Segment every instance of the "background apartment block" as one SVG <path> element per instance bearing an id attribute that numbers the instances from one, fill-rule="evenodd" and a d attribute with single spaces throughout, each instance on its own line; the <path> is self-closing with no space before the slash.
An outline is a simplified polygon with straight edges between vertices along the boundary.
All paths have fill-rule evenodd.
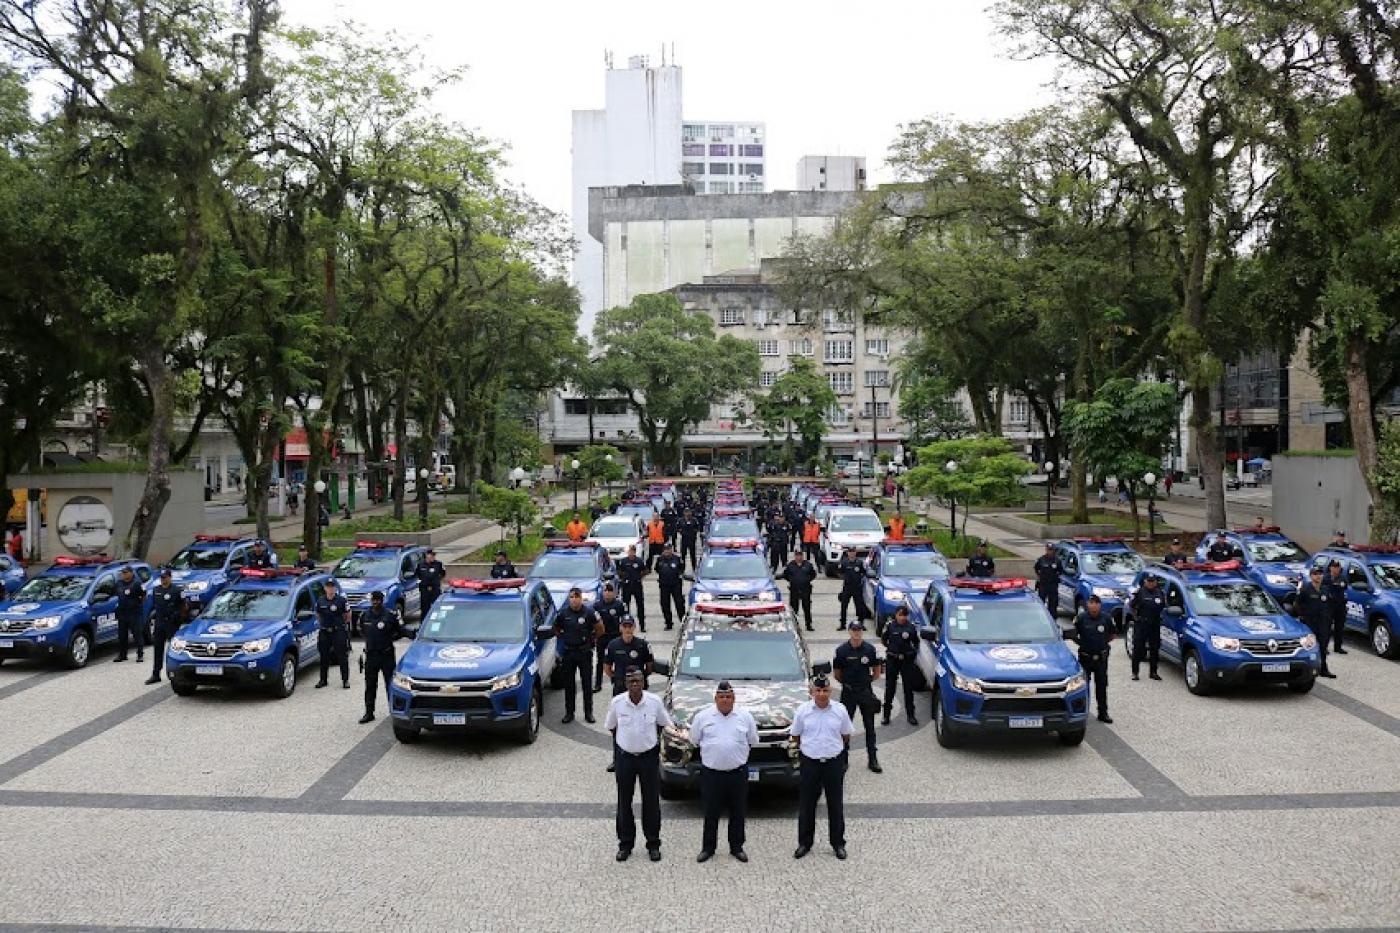
<path id="1" fill-rule="evenodd" d="M 766 191 L 765 144 L 766 131 L 763 122 L 687 122 L 683 125 L 681 148 L 682 161 L 681 172 L 684 179 L 692 184 L 697 194 L 761 193 Z"/>
<path id="2" fill-rule="evenodd" d="M 810 155 L 800 158 L 797 164 L 795 189 L 807 191 L 867 191 L 865 158 L 857 156 L 820 156 Z"/>

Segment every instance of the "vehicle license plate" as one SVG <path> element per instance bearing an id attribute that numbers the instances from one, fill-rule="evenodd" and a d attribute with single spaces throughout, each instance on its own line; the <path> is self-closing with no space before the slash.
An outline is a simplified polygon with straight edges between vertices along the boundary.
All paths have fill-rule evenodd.
<path id="1" fill-rule="evenodd" d="M 760 772 L 755 768 L 750 768 L 748 772 L 748 782 L 758 782 L 760 779 Z"/>
<path id="2" fill-rule="evenodd" d="M 1015 729 L 1043 728 L 1043 717 L 1039 716 L 1016 716 L 1009 719 L 1009 727 Z"/>
<path id="3" fill-rule="evenodd" d="M 14 640 L 0 640 L 0 648 L 14 648 Z"/>
<path id="4" fill-rule="evenodd" d="M 1291 669 L 1290 663 L 1264 663 L 1261 670 L 1265 673 L 1288 673 Z"/>
<path id="5" fill-rule="evenodd" d="M 195 671 L 197 675 L 222 675 L 224 671 L 224 667 L 217 665 L 202 665 L 196 667 Z"/>
<path id="6" fill-rule="evenodd" d="M 433 720 L 434 725 L 465 725 L 466 721 L 466 713 L 434 713 Z"/>

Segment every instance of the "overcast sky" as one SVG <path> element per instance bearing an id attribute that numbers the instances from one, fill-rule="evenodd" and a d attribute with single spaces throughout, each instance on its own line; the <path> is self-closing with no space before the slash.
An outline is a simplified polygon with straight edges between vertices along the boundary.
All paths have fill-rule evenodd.
<path id="1" fill-rule="evenodd" d="M 746 3 L 572 2 L 453 0 L 283 0 L 284 20 L 319 27 L 349 19 L 420 42 L 433 64 L 469 66 L 467 81 L 441 99 L 444 114 L 509 145 L 510 177 L 548 207 L 567 213 L 570 201 L 570 112 L 603 106 L 605 51 L 611 50 L 618 68 L 633 54 L 647 54 L 658 63 L 663 43 L 682 68 L 685 118 L 766 121 L 770 191 L 792 187 L 798 158 L 807 154 L 865 155 L 875 181 L 887 180 L 882 159 L 900 124 L 937 113 L 975 120 L 1009 116 L 1047 100 L 1048 64 L 1013 62 L 981 0 L 938 0 L 923 4 L 869 0 L 798 2 L 750 0 Z"/>

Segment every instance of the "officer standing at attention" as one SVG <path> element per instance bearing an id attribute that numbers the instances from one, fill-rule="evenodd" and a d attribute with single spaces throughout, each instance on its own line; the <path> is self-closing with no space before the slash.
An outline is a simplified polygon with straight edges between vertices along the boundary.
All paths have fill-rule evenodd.
<path id="1" fill-rule="evenodd" d="M 1321 663 L 1318 675 L 1325 678 L 1336 678 L 1329 670 L 1327 662 L 1327 646 L 1331 633 L 1332 615 L 1330 594 L 1323 578 L 1322 568 L 1317 564 L 1309 569 L 1309 578 L 1300 583 L 1295 605 L 1300 619 L 1310 628 L 1317 640 Z"/>
<path id="2" fill-rule="evenodd" d="M 1149 575 L 1144 578 L 1143 584 L 1134 595 L 1131 604 L 1133 617 L 1132 680 L 1139 681 L 1139 667 L 1145 656 L 1149 665 L 1149 679 L 1162 680 L 1157 671 L 1160 651 L 1162 615 L 1166 607 L 1165 597 L 1156 576 Z"/>
<path id="3" fill-rule="evenodd" d="M 688 553 L 691 569 L 695 569 L 697 562 L 697 542 L 701 527 L 701 523 L 690 510 L 686 509 L 677 524 L 678 533 L 680 540 L 680 556 L 683 563 Z"/>
<path id="4" fill-rule="evenodd" d="M 661 555 L 657 560 L 655 566 L 657 577 L 663 618 L 666 630 L 671 630 L 673 626 L 672 606 L 677 620 L 685 615 L 683 592 L 684 563 L 674 552 L 671 544 L 665 543 Z"/>
<path id="5" fill-rule="evenodd" d="M 118 642 L 119 652 L 114 662 L 127 661 L 128 642 L 133 637 L 137 654 L 135 659 L 139 662 L 144 660 L 145 625 L 142 616 L 145 596 L 144 587 L 135 579 L 132 567 L 127 564 L 120 569 L 117 590 L 116 616 L 118 625 Z"/>
<path id="6" fill-rule="evenodd" d="M 844 809 L 844 778 L 848 765 L 848 749 L 853 728 L 851 718 L 844 706 L 830 703 L 830 680 L 823 674 L 817 674 L 812 681 L 810 699 L 802 704 L 795 713 L 789 732 L 798 744 L 800 775 L 798 829 L 798 845 L 793 858 L 800 859 L 810 852 L 814 840 L 817 801 L 822 795 L 826 797 L 829 839 L 833 852 L 839 860 L 846 860 Z"/>
<path id="7" fill-rule="evenodd" d="M 309 557 L 308 549 L 305 544 L 300 544 L 297 550 L 297 559 L 292 565 L 294 569 L 300 569 L 306 572 L 311 572 L 317 570 L 317 563 Z"/>
<path id="8" fill-rule="evenodd" d="M 1112 621 L 1102 613 L 1101 600 L 1097 595 L 1091 595 L 1087 601 L 1086 608 L 1080 611 L 1075 620 L 1073 629 L 1066 636 L 1078 644 L 1078 658 L 1088 678 L 1094 685 L 1099 722 L 1112 723 L 1107 707 L 1108 660 L 1113 633 Z"/>
<path id="9" fill-rule="evenodd" d="M 1231 560 L 1239 556 L 1236 548 L 1226 537 L 1224 532 L 1218 532 L 1215 539 L 1208 549 L 1207 554 L 1207 560 L 1213 562 L 1223 562 Z"/>
<path id="10" fill-rule="evenodd" d="M 842 588 L 838 596 L 840 607 L 840 615 L 838 630 L 846 629 L 849 602 L 855 600 L 857 620 L 862 622 L 872 616 L 864 601 L 863 590 L 863 580 L 866 574 L 865 565 L 855 557 L 854 552 L 851 548 L 846 548 L 838 564 L 838 574 L 842 580 Z"/>
<path id="11" fill-rule="evenodd" d="M 841 702 L 852 720 L 858 708 L 862 717 L 865 734 L 869 770 L 876 773 L 882 772 L 877 755 L 875 724 L 875 712 L 882 707 L 873 690 L 872 680 L 880 676 L 881 664 L 874 646 L 863 641 L 864 625 L 859 619 L 849 625 L 849 640 L 835 649 L 833 667 L 835 679 L 842 685 Z"/>
<path id="12" fill-rule="evenodd" d="M 314 686 L 319 689 L 327 686 L 330 668 L 333 663 L 338 663 L 344 689 L 350 689 L 349 664 L 349 636 L 350 614 L 347 601 L 337 590 L 335 578 L 328 578 L 323 582 L 324 594 L 317 600 L 316 607 L 318 627 L 318 645 L 320 660 L 320 678 Z"/>
<path id="13" fill-rule="evenodd" d="M 1337 560 L 1329 561 L 1328 570 L 1324 583 L 1327 588 L 1331 612 L 1333 646 L 1331 651 L 1335 654 L 1347 654 L 1343 644 L 1347 614 L 1347 605 L 1346 594 L 1347 584 L 1342 572 L 1342 566 Z"/>
<path id="14" fill-rule="evenodd" d="M 425 553 L 422 561 L 414 572 L 419 582 L 420 600 L 420 619 L 426 618 L 434 602 L 440 597 L 442 582 L 446 575 L 445 567 L 436 557 L 435 551 L 430 548 Z"/>
<path id="15" fill-rule="evenodd" d="M 1166 553 L 1163 558 L 1163 563 L 1169 566 L 1175 566 L 1189 562 L 1188 557 L 1181 548 L 1181 542 L 1179 538 L 1174 538 L 1171 543 L 1171 547 Z"/>
<path id="16" fill-rule="evenodd" d="M 358 722 L 364 724 L 374 721 L 378 680 L 382 679 L 386 696 L 386 706 L 391 704 L 390 683 L 396 663 L 394 641 L 402 635 L 401 622 L 398 612 L 385 610 L 383 592 L 377 590 L 371 593 L 371 606 L 362 616 L 361 627 L 364 639 L 365 712 Z"/>
<path id="17" fill-rule="evenodd" d="M 575 679 L 581 681 L 583 694 L 585 721 L 594 724 L 593 705 L 593 692 L 591 680 L 593 644 L 603 632 L 601 616 L 594 608 L 583 603 L 581 590 L 574 586 L 569 592 L 566 604 L 556 613 L 554 630 L 560 641 L 560 657 L 565 683 L 565 714 L 561 721 L 566 724 L 574 721 L 576 698 Z"/>
<path id="18" fill-rule="evenodd" d="M 1054 543 L 1046 542 L 1044 554 L 1036 560 L 1033 568 L 1036 575 L 1036 591 L 1053 617 L 1058 616 L 1059 588 L 1062 570 L 1060 562 L 1054 551 Z"/>
<path id="19" fill-rule="evenodd" d="M 674 507 L 670 502 L 666 502 L 663 507 L 660 513 L 664 528 L 665 540 L 673 545 L 675 544 L 677 535 L 678 513 Z"/>
<path id="20" fill-rule="evenodd" d="M 976 547 L 974 555 L 969 560 L 965 572 L 965 576 L 977 578 L 989 578 L 995 575 L 995 561 L 988 553 L 988 545 L 986 540 L 981 540 Z"/>
<path id="21" fill-rule="evenodd" d="M 907 720 L 910 725 L 918 725 L 914 704 L 914 676 L 918 646 L 918 632 L 910 619 L 908 607 L 901 604 L 896 610 L 892 621 L 887 623 L 882 638 L 886 651 L 885 684 L 882 725 L 890 725 L 893 701 L 901 676 L 903 681 L 903 699 Z"/>
<path id="22" fill-rule="evenodd" d="M 660 518 L 659 514 L 654 511 L 652 516 L 647 525 L 648 559 L 649 567 L 654 567 L 655 562 L 663 552 L 666 538 L 664 521 Z"/>
<path id="23" fill-rule="evenodd" d="M 636 545 L 630 545 L 627 550 L 627 556 L 617 563 L 617 571 L 621 586 L 621 595 L 624 606 L 631 608 L 641 631 L 645 632 L 645 604 L 642 577 L 649 572 L 646 562 L 637 556 Z"/>
<path id="24" fill-rule="evenodd" d="M 758 744 L 758 733 L 754 717 L 743 708 L 735 708 L 735 694 L 729 681 L 721 681 L 716 688 L 714 705 L 698 712 L 690 724 L 690 739 L 699 749 L 701 760 L 701 790 L 703 809 L 702 848 L 695 861 L 702 863 L 708 861 L 716 852 L 719 816 L 724 812 L 728 812 L 728 842 L 731 855 L 740 862 L 749 861 L 744 849 L 748 780 L 747 765 L 751 748 Z"/>
<path id="25" fill-rule="evenodd" d="M 614 584 L 606 581 L 603 588 L 602 597 L 592 606 L 600 618 L 603 628 L 597 643 L 593 691 L 601 691 L 606 661 L 606 648 L 621 635 L 621 623 L 626 613 L 625 606 L 617 596 Z"/>
<path id="26" fill-rule="evenodd" d="M 272 569 L 274 565 L 271 555 L 261 540 L 256 540 L 253 545 L 248 557 L 248 567 L 258 569 Z"/>
<path id="27" fill-rule="evenodd" d="M 776 511 L 767 527 L 767 542 L 770 567 L 773 571 L 777 571 L 786 561 L 789 526 L 784 516 Z"/>
<path id="28" fill-rule="evenodd" d="M 603 652 L 605 659 L 604 673 L 612 685 L 612 696 L 616 696 L 626 689 L 625 678 L 630 670 L 640 669 L 644 679 L 653 672 L 654 656 L 647 641 L 635 635 L 635 622 L 629 615 L 621 619 L 621 634 L 607 643 Z"/>
<path id="29" fill-rule="evenodd" d="M 795 551 L 793 557 L 776 576 L 789 580 L 789 604 L 795 614 L 800 608 L 805 616 L 806 631 L 813 631 L 811 603 L 813 583 L 818 575 L 814 565 L 808 561 L 802 551 Z"/>
<path id="30" fill-rule="evenodd" d="M 616 766 L 608 769 L 616 772 L 617 804 L 615 823 L 619 846 L 616 858 L 619 862 L 627 860 L 636 842 L 636 825 L 632 810 L 632 800 L 636 786 L 640 783 L 642 800 L 642 827 L 649 859 L 654 862 L 660 860 L 661 830 L 659 736 L 662 730 L 675 725 L 660 699 L 644 690 L 645 676 L 638 667 L 626 671 L 626 691 L 614 695 L 605 718 L 605 726 L 613 735 Z"/>
<path id="31" fill-rule="evenodd" d="M 1329 546 L 1335 548 L 1350 549 L 1351 547 L 1347 540 L 1347 532 L 1343 529 L 1338 529 L 1334 531 L 1334 537 Z"/>
<path id="32" fill-rule="evenodd" d="M 517 570 L 509 559 L 506 550 L 497 550 L 494 556 L 493 563 L 490 569 L 490 579 L 512 579 L 518 577 Z"/>
<path id="33" fill-rule="evenodd" d="M 153 654 L 153 668 L 151 676 L 144 682 L 148 685 L 160 683 L 166 643 L 182 625 L 185 608 L 182 593 L 172 582 L 172 572 L 169 567 L 161 569 L 158 586 L 152 590 L 153 610 L 152 642 Z"/>

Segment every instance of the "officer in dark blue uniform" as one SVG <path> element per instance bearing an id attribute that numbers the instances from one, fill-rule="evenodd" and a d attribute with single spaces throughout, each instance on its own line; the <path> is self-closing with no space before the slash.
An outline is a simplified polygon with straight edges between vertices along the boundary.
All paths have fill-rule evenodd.
<path id="1" fill-rule="evenodd" d="M 870 618 L 871 614 L 864 601 L 863 582 L 866 572 L 865 564 L 856 558 L 853 549 L 846 548 L 837 566 L 837 571 L 842 581 L 842 588 L 838 596 L 840 607 L 839 631 L 847 628 L 848 607 L 851 601 L 855 601 L 857 620 L 863 622 Z"/>
<path id="2" fill-rule="evenodd" d="M 261 540 L 254 542 L 248 556 L 248 567 L 256 569 L 272 569 L 274 565 L 272 555 Z"/>
<path id="3" fill-rule="evenodd" d="M 575 586 L 569 591 L 567 603 L 557 613 L 555 619 L 555 632 L 560 641 L 560 657 L 565 683 L 565 715 L 561 721 L 567 724 L 574 720 L 576 701 L 576 679 L 582 682 L 585 720 L 591 724 L 595 721 L 593 713 L 593 692 L 591 679 L 593 646 L 603 630 L 600 614 L 592 607 L 583 603 L 581 590 Z"/>
<path id="4" fill-rule="evenodd" d="M 901 604 L 895 611 L 893 619 L 886 624 L 882 639 L 886 652 L 885 683 L 882 725 L 890 725 L 893 702 L 898 684 L 902 677 L 903 685 L 903 699 L 907 720 L 910 725 L 917 725 L 914 703 L 914 681 L 918 643 L 918 632 L 910 619 L 908 607 Z"/>
<path id="5" fill-rule="evenodd" d="M 160 682 L 166 643 L 173 636 L 182 623 L 185 610 L 182 591 L 172 583 L 172 571 L 168 567 L 161 570 L 158 585 L 152 590 L 152 630 L 153 668 L 151 676 L 144 682 L 149 686 Z"/>
<path id="6" fill-rule="evenodd" d="M 118 626 L 118 655 L 113 662 L 127 661 L 129 639 L 134 639 L 138 662 L 144 661 L 144 632 L 145 626 L 142 617 L 145 595 L 144 588 L 135 578 L 133 570 L 129 564 L 121 568 L 118 581 L 116 614 Z"/>
<path id="7" fill-rule="evenodd" d="M 601 599 L 593 605 L 602 622 L 603 630 L 597 641 L 596 658 L 593 691 L 602 690 L 602 681 L 606 660 L 605 656 L 607 646 L 621 635 L 621 624 L 626 612 L 625 604 L 618 598 L 614 584 L 608 581 L 604 585 Z"/>
<path id="8" fill-rule="evenodd" d="M 636 624 L 630 616 L 624 616 L 621 620 L 621 631 L 619 636 L 609 641 L 601 652 L 605 660 L 604 674 L 610 680 L 613 697 L 625 691 L 627 671 L 631 668 L 640 668 L 644 674 L 649 676 L 653 671 L 654 656 L 647 640 L 635 635 Z"/>
<path id="9" fill-rule="evenodd" d="M 876 753 L 875 713 L 882 706 L 873 691 L 873 679 L 880 676 L 881 664 L 874 646 L 863 641 L 864 623 L 858 619 L 849 624 L 849 640 L 835 649 L 833 664 L 833 674 L 842 685 L 841 702 L 854 721 L 858 709 L 863 721 L 869 769 L 877 774 L 883 772 Z"/>
<path id="10" fill-rule="evenodd" d="M 1073 629 L 1065 635 L 1078 644 L 1078 658 L 1088 678 L 1094 685 L 1099 722 L 1109 723 L 1113 721 L 1108 713 L 1107 700 L 1108 660 L 1113 633 L 1112 619 L 1102 613 L 1101 598 L 1092 594 L 1087 601 L 1086 607 L 1080 611 L 1075 620 Z"/>
<path id="11" fill-rule="evenodd" d="M 337 590 L 337 584 L 333 578 L 327 578 L 323 584 L 324 592 L 316 601 L 320 677 L 315 688 L 327 687 L 329 673 L 332 663 L 338 663 L 344 689 L 350 689 L 349 660 L 349 633 L 350 615 L 347 601 Z"/>
<path id="12" fill-rule="evenodd" d="M 396 663 L 394 641 L 402 635 L 401 622 L 398 612 L 384 609 L 384 593 L 377 590 L 371 593 L 371 606 L 362 616 L 361 627 L 364 638 L 365 712 L 358 722 L 364 724 L 374 721 L 378 680 L 382 680 L 386 696 L 386 705 L 390 704 L 390 683 Z"/>
<path id="13" fill-rule="evenodd" d="M 1347 584 L 1342 572 L 1342 565 L 1334 560 L 1329 562 L 1324 582 L 1330 604 L 1332 628 L 1332 653 L 1337 654 L 1347 654 L 1343 644 L 1347 614 L 1347 601 L 1346 596 Z"/>
<path id="14" fill-rule="evenodd" d="M 1188 557 L 1182 549 L 1180 538 L 1173 538 L 1170 548 L 1163 557 L 1163 563 L 1169 566 L 1176 566 L 1188 562 Z"/>
<path id="15" fill-rule="evenodd" d="M 429 549 L 425 553 L 422 561 L 414 571 L 419 583 L 420 605 L 419 619 L 425 619 L 435 601 L 440 597 L 442 582 L 446 575 L 445 567 L 436 557 L 435 550 Z"/>
<path id="16" fill-rule="evenodd" d="M 1034 568 L 1036 579 L 1036 591 L 1053 617 L 1058 615 L 1059 589 L 1062 568 L 1054 550 L 1054 544 L 1047 541 L 1044 554 L 1035 561 Z"/>
<path id="17" fill-rule="evenodd" d="M 1157 671 L 1160 651 L 1162 615 L 1166 607 L 1165 595 L 1159 585 L 1157 576 L 1147 575 L 1132 600 L 1131 609 L 1133 617 L 1132 680 L 1139 681 L 1139 667 L 1145 656 L 1149 665 L 1149 679 L 1162 680 Z"/>
<path id="18" fill-rule="evenodd" d="M 770 569 L 776 572 L 786 561 L 790 527 L 781 511 L 775 509 L 773 516 L 767 527 L 767 541 Z"/>
<path id="19" fill-rule="evenodd" d="M 995 562 L 988 552 L 988 543 L 983 540 L 978 543 L 973 556 L 968 561 L 965 572 L 965 576 L 977 578 L 989 578 L 995 575 Z"/>
<path id="20" fill-rule="evenodd" d="M 778 577 L 787 579 L 789 583 L 789 604 L 795 615 L 800 608 L 804 615 L 806 630 L 813 631 L 812 610 L 812 596 L 813 584 L 817 575 L 817 569 L 811 562 L 806 560 L 802 550 L 794 551 L 793 557 L 779 573 Z"/>
<path id="21" fill-rule="evenodd" d="M 1237 547 L 1222 533 L 1217 534 L 1216 538 L 1207 550 L 1207 559 L 1212 562 L 1225 562 L 1240 557 Z"/>
<path id="22" fill-rule="evenodd" d="M 508 558 L 507 552 L 499 549 L 495 554 L 489 575 L 490 579 L 512 579 L 518 577 L 517 571 L 513 564 Z"/>
<path id="23" fill-rule="evenodd" d="M 1324 580 L 1321 566 L 1315 565 L 1309 569 L 1309 578 L 1300 584 L 1295 602 L 1298 616 L 1311 630 L 1316 638 L 1320 655 L 1319 677 L 1335 678 L 1327 666 L 1327 644 L 1331 633 L 1332 615 L 1331 605 L 1332 599 Z"/>
<path id="24" fill-rule="evenodd" d="M 630 607 L 641 631 L 645 633 L 645 604 L 642 577 L 650 572 L 644 560 L 637 556 L 635 544 L 627 548 L 627 556 L 617 562 L 617 572 L 621 587 L 621 598 L 624 605 Z"/>
<path id="25" fill-rule="evenodd" d="M 663 617 L 666 629 L 670 630 L 673 626 L 672 607 L 674 607 L 677 620 L 685 614 L 683 592 L 684 563 L 674 552 L 673 547 L 667 542 L 655 564 Z"/>
<path id="26" fill-rule="evenodd" d="M 674 506 L 667 502 L 663 507 L 660 513 L 664 526 L 665 540 L 674 546 L 677 534 L 678 519 L 679 517 Z"/>
<path id="27" fill-rule="evenodd" d="M 297 559 L 293 564 L 293 568 L 309 572 L 317 570 L 317 563 L 309 557 L 309 553 L 305 544 L 298 545 L 297 554 Z"/>
<path id="28" fill-rule="evenodd" d="M 680 518 L 677 525 L 678 534 L 680 539 L 680 556 L 683 563 L 686 559 L 688 553 L 692 571 L 697 565 L 697 540 L 702 527 L 700 522 L 688 508 Z"/>

